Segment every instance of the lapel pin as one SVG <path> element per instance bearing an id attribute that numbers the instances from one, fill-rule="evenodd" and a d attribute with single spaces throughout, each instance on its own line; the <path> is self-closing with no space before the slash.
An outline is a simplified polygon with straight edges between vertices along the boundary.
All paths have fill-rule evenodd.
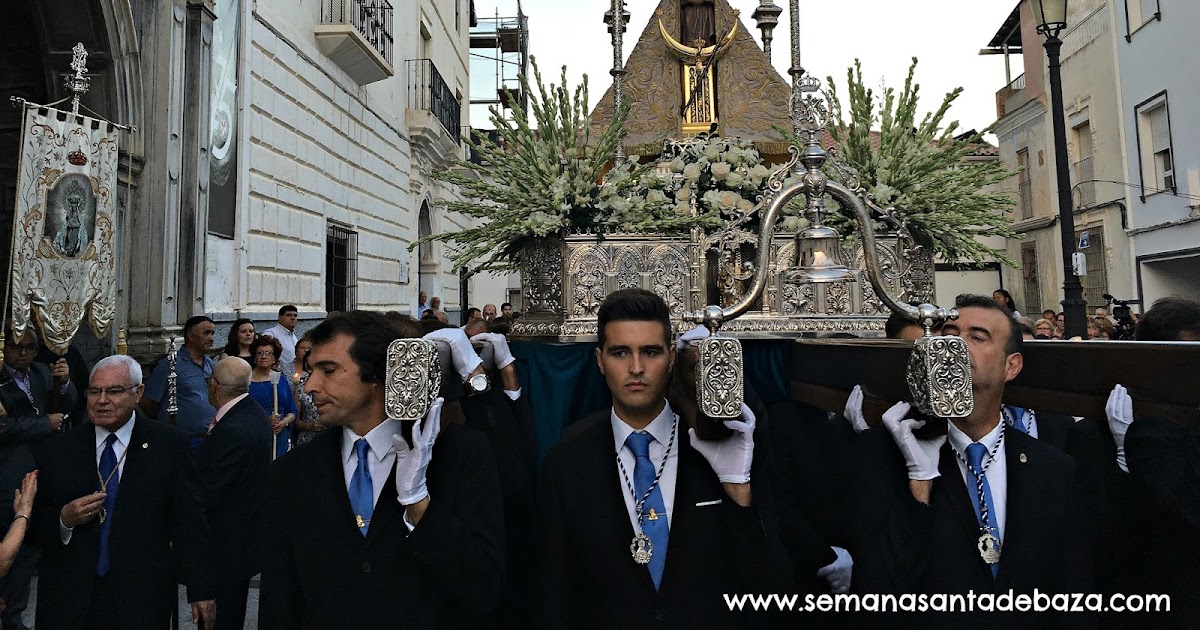
<path id="1" fill-rule="evenodd" d="M 1027 463 L 1028 459 L 1025 453 L 1021 453 L 1019 457 L 1020 462 L 1023 463 Z"/>
<path id="2" fill-rule="evenodd" d="M 147 445 L 149 444 L 144 442 L 142 445 L 143 450 L 144 449 L 147 449 L 149 445 Z"/>

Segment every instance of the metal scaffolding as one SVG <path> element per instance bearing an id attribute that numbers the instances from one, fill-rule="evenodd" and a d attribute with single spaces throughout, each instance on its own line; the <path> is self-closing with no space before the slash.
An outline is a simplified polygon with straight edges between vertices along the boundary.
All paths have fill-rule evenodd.
<path id="1" fill-rule="evenodd" d="M 486 76 L 490 72 L 494 77 L 494 89 L 486 90 L 472 89 L 470 104 L 472 108 L 471 120 L 476 127 L 490 127 L 490 114 L 487 110 L 494 105 L 508 119 L 513 108 L 527 109 L 529 96 L 521 89 L 519 76 L 527 71 L 529 59 L 529 40 L 528 17 L 523 11 L 521 1 L 517 0 L 516 16 L 501 16 L 497 7 L 494 17 L 476 19 L 470 30 L 470 60 L 472 77 Z"/>

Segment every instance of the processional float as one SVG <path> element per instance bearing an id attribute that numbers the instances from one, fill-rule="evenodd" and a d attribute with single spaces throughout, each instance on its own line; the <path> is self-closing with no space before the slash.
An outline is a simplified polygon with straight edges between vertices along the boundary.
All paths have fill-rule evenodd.
<path id="1" fill-rule="evenodd" d="M 87 52 L 81 43 L 73 47 L 72 73 L 65 78 L 65 87 L 72 95 L 44 106 L 13 96 L 9 100 L 24 111 L 11 246 L 11 261 L 4 305 L 4 318 L 18 342 L 30 326 L 40 331 L 43 342 L 61 358 L 80 327 L 85 321 L 98 339 L 111 335 L 117 311 L 117 261 L 118 217 L 116 191 L 119 160 L 118 140 L 120 131 L 135 133 L 137 128 L 108 121 L 89 109 L 90 116 L 81 114 L 81 97 L 88 91 Z M 117 350 L 124 353 L 124 330 L 118 326 Z M 55 109 L 69 99 L 70 110 Z M 0 330 L 0 349 L 5 341 L 4 332 Z M 57 404 L 57 386 L 52 404 Z"/>

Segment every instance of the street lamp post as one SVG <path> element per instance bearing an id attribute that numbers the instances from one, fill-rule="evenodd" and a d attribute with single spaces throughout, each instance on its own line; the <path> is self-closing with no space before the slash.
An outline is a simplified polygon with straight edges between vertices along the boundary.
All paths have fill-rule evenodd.
<path id="1" fill-rule="evenodd" d="M 1067 0 L 1030 0 L 1037 31 L 1045 36 L 1044 46 L 1047 53 L 1058 194 L 1058 204 L 1064 272 L 1064 299 L 1062 303 L 1065 321 L 1064 338 L 1086 337 L 1086 303 L 1078 275 L 1074 272 L 1073 255 L 1076 248 L 1073 208 L 1068 160 L 1064 109 L 1062 91 L 1060 53 L 1062 42 L 1059 35 L 1066 25 Z"/>

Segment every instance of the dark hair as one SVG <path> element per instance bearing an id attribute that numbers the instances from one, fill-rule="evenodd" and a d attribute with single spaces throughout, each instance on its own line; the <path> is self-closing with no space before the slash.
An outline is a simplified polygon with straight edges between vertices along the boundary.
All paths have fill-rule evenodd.
<path id="1" fill-rule="evenodd" d="M 497 333 L 507 336 L 511 332 L 512 322 L 511 318 L 503 316 L 499 316 L 487 323 L 488 328 L 488 332 Z"/>
<path id="2" fill-rule="evenodd" d="M 1139 341 L 1174 341 L 1185 340 L 1184 336 L 1200 340 L 1200 302 L 1176 296 L 1158 299 L 1138 320 L 1135 331 L 1135 339 Z"/>
<path id="3" fill-rule="evenodd" d="M 467 309 L 466 313 L 468 320 L 477 317 L 481 317 L 482 312 L 479 308 L 471 307 Z"/>
<path id="4" fill-rule="evenodd" d="M 238 318 L 232 325 L 228 334 L 227 343 L 223 351 L 225 355 L 237 357 L 240 356 L 240 345 L 238 341 L 238 330 L 242 325 L 249 324 L 254 325 L 253 319 L 245 318 Z"/>
<path id="5" fill-rule="evenodd" d="M 183 332 L 185 339 L 195 327 L 205 322 L 213 323 L 213 320 L 207 316 L 203 315 L 196 315 L 187 319 L 184 325 Z"/>
<path id="6" fill-rule="evenodd" d="M 424 311 L 421 316 L 421 321 L 430 320 L 437 320 L 437 315 L 435 311 L 431 308 Z"/>
<path id="7" fill-rule="evenodd" d="M 510 308 L 511 310 L 512 306 L 511 303 L 507 302 L 503 302 L 501 306 L 501 310 L 502 310 L 506 307 Z"/>
<path id="8" fill-rule="evenodd" d="M 1009 324 L 1009 337 L 1005 346 L 1005 353 L 1009 355 L 1023 352 L 1023 337 L 1020 323 L 1007 311 L 999 305 L 990 297 L 981 295 L 963 294 L 956 297 L 955 308 L 959 309 L 968 308 L 976 308 L 993 310 L 1004 315 Z"/>
<path id="9" fill-rule="evenodd" d="M 269 335 L 258 335 L 255 340 L 250 345 L 249 350 L 252 358 L 252 362 L 257 359 L 256 354 L 257 349 L 268 345 L 274 353 L 276 360 L 278 360 L 282 353 L 282 347 L 281 342 Z"/>
<path id="10" fill-rule="evenodd" d="M 281 307 L 278 312 L 278 316 L 281 317 L 287 313 L 292 312 L 298 313 L 297 306 L 289 304 Z"/>
<path id="11" fill-rule="evenodd" d="M 896 312 L 892 312 L 889 316 L 885 323 L 885 336 L 889 339 L 900 339 L 900 336 L 904 329 L 910 326 L 920 326 L 918 323 Z"/>
<path id="12" fill-rule="evenodd" d="M 422 336 L 427 333 L 446 328 L 455 327 L 451 324 L 442 322 L 441 320 L 436 317 L 423 317 L 418 324 L 423 328 Z"/>
<path id="13" fill-rule="evenodd" d="M 600 348 L 604 349 L 606 340 L 606 327 L 610 322 L 629 321 L 640 321 L 657 322 L 663 325 L 664 340 L 667 346 L 671 346 L 672 327 L 670 320 L 670 312 L 665 302 L 660 296 L 643 289 L 632 288 L 619 290 L 609 294 L 600 305 L 597 317 L 597 335 Z"/>
<path id="14" fill-rule="evenodd" d="M 329 342 L 336 336 L 344 335 L 353 339 L 348 353 L 359 368 L 361 381 L 367 383 L 383 383 L 386 377 L 386 357 L 389 344 L 396 339 L 421 337 L 423 333 L 421 325 L 404 314 L 389 319 L 379 312 L 354 310 L 340 313 L 337 317 L 327 319 L 309 331 L 306 335 L 311 338 L 314 348 Z"/>
<path id="15" fill-rule="evenodd" d="M 1015 304 L 1015 302 L 1011 294 L 1006 289 L 998 289 L 993 292 L 993 295 L 997 294 L 1001 294 L 1005 301 L 1006 308 L 1010 311 L 1010 315 L 1017 310 Z"/>

